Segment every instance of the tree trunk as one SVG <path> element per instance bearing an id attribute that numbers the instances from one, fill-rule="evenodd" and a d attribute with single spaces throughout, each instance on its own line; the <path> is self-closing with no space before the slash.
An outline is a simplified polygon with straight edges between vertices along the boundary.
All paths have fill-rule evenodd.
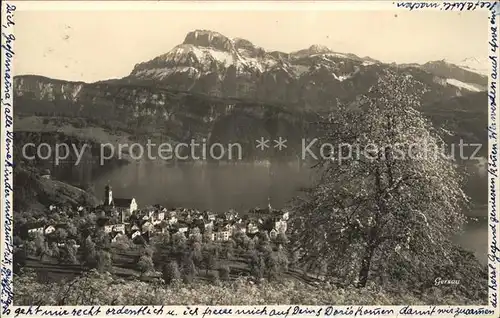
<path id="1" fill-rule="evenodd" d="M 361 267 L 358 277 L 358 287 L 365 287 L 368 279 L 371 263 L 374 251 L 374 246 L 369 244 L 365 250 L 365 254 L 362 260 Z"/>

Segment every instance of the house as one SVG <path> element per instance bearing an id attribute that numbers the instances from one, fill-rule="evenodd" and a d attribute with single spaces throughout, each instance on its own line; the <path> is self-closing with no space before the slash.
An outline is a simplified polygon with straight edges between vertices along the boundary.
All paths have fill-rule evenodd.
<path id="1" fill-rule="evenodd" d="M 161 210 L 155 210 L 151 218 L 153 224 L 155 225 L 161 223 L 164 219 L 165 221 L 165 212 L 164 212 Z"/>
<path id="2" fill-rule="evenodd" d="M 175 224 L 179 221 L 178 220 L 176 216 L 170 216 L 167 220 L 168 224 L 171 225 Z"/>
<path id="3" fill-rule="evenodd" d="M 168 224 L 164 222 L 160 222 L 160 223 L 154 225 L 154 229 L 156 233 L 160 233 L 163 234 L 167 232 L 168 230 Z"/>
<path id="4" fill-rule="evenodd" d="M 188 224 L 185 222 L 179 222 L 174 226 L 177 228 L 177 232 L 184 233 L 186 235 L 189 229 L 189 224 Z"/>
<path id="5" fill-rule="evenodd" d="M 44 230 L 44 234 L 47 235 L 52 233 L 55 232 L 56 228 L 54 226 L 51 225 L 47 226 Z"/>
<path id="6" fill-rule="evenodd" d="M 154 228 L 153 224 L 149 221 L 145 221 L 141 223 L 141 233 L 150 232 L 154 229 Z"/>
<path id="7" fill-rule="evenodd" d="M 111 233 L 113 231 L 114 225 L 108 224 L 109 225 L 105 225 L 104 228 L 104 232 L 107 233 Z"/>
<path id="8" fill-rule="evenodd" d="M 226 215 L 221 213 L 217 215 L 215 219 L 216 222 L 219 223 L 224 222 L 226 220 L 225 216 Z"/>
<path id="9" fill-rule="evenodd" d="M 165 212 L 161 210 L 156 210 L 155 213 L 154 220 L 157 221 L 161 221 L 165 219 Z"/>
<path id="10" fill-rule="evenodd" d="M 133 232 L 137 231 L 141 229 L 137 224 L 133 224 L 131 228 L 131 232 Z"/>
<path id="11" fill-rule="evenodd" d="M 147 218 L 151 220 L 153 219 L 155 214 L 155 210 L 150 209 L 145 212 L 145 216 L 147 216 Z"/>
<path id="12" fill-rule="evenodd" d="M 285 233 L 287 229 L 287 222 L 285 221 L 279 220 L 274 222 L 274 228 L 277 232 L 281 232 Z"/>
<path id="13" fill-rule="evenodd" d="M 131 239 L 133 240 L 137 237 L 141 235 L 141 232 L 139 230 L 135 230 L 137 231 L 132 232 L 130 236 Z"/>
<path id="14" fill-rule="evenodd" d="M 253 222 L 249 222 L 247 225 L 247 233 L 249 234 L 253 234 L 251 235 L 255 234 L 259 232 L 259 229 L 257 225 Z"/>
<path id="15" fill-rule="evenodd" d="M 41 175 L 42 180 L 43 179 L 49 179 L 50 181 L 51 177 L 51 171 L 48 169 L 44 169 Z"/>
<path id="16" fill-rule="evenodd" d="M 269 207 L 267 208 L 255 208 L 250 212 L 256 216 L 262 217 L 263 216 L 269 215 L 271 212 L 270 208 Z"/>
<path id="17" fill-rule="evenodd" d="M 228 241 L 230 237 L 230 232 L 225 230 L 221 230 L 217 231 L 214 231 L 212 234 L 212 241 Z"/>
<path id="18" fill-rule="evenodd" d="M 113 230 L 114 232 L 118 232 L 124 234 L 125 234 L 125 225 L 127 224 L 123 223 L 121 224 L 116 224 L 113 226 Z"/>
<path id="19" fill-rule="evenodd" d="M 236 211 L 231 209 L 232 210 L 227 211 L 224 215 L 225 216 L 225 220 L 229 220 L 230 221 L 234 220 L 237 216 L 237 215 Z"/>
<path id="20" fill-rule="evenodd" d="M 212 229 L 214 225 L 213 221 L 211 220 L 209 221 L 204 221 L 204 228 L 205 230 Z"/>
<path id="21" fill-rule="evenodd" d="M 289 220 L 289 212 L 287 211 L 283 211 L 282 216 L 282 220 L 287 221 Z"/>
<path id="22" fill-rule="evenodd" d="M 174 210 L 171 210 L 166 213 L 166 217 L 170 218 L 175 217 L 177 216 L 177 212 L 174 208 Z"/>
<path id="23" fill-rule="evenodd" d="M 246 233 L 247 229 L 246 230 L 246 225 L 242 223 L 237 223 L 233 226 L 232 231 L 232 235 L 235 235 L 237 233 Z"/>
<path id="24" fill-rule="evenodd" d="M 220 229 L 224 231 L 228 231 L 231 232 L 233 228 L 233 225 L 232 224 L 228 222 L 224 222 L 220 227 Z"/>
<path id="25" fill-rule="evenodd" d="M 116 232 L 111 232 L 110 234 L 111 242 L 114 243 L 123 237 L 125 237 L 125 234 L 124 233 Z"/>
<path id="26" fill-rule="evenodd" d="M 43 234 L 44 232 L 44 227 L 42 226 L 37 226 L 39 227 L 28 228 L 28 233 L 30 234 L 34 234 L 38 233 Z"/>
<path id="27" fill-rule="evenodd" d="M 208 211 L 204 211 L 203 214 L 204 219 L 211 221 L 215 221 L 216 217 L 216 215 L 215 214 Z"/>

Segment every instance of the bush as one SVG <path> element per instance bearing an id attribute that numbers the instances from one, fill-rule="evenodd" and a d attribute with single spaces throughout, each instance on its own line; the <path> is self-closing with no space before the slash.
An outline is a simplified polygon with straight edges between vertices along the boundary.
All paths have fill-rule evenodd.
<path id="1" fill-rule="evenodd" d="M 210 282 L 214 284 L 218 282 L 219 280 L 219 273 L 217 272 L 209 272 L 207 276 Z"/>
<path id="2" fill-rule="evenodd" d="M 163 269 L 163 279 L 165 283 L 166 284 L 170 284 L 181 279 L 181 275 L 178 264 L 176 261 L 171 261 L 171 262 L 165 265 Z"/>
<path id="3" fill-rule="evenodd" d="M 218 271 L 220 279 L 224 281 L 228 281 L 230 277 L 229 274 L 230 274 L 230 270 L 229 266 L 225 265 L 223 266 L 221 266 Z"/>

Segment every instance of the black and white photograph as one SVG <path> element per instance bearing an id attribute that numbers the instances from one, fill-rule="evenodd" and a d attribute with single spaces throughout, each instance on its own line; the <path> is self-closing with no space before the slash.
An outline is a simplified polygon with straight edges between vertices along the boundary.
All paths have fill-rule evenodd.
<path id="1" fill-rule="evenodd" d="M 315 3 L 233 2 L 221 3 L 117 2 L 11 1 L 13 34 L 3 33 L 2 52 L 11 53 L 11 82 L 2 71 L 2 88 L 10 86 L 13 102 L 10 115 L 1 119 L 13 123 L 12 150 L 12 272 L 14 306 L 155 306 L 291 306 L 280 316 L 327 313 L 303 311 L 294 305 L 327 306 L 352 306 L 427 306 L 488 306 L 491 270 L 487 262 L 500 259 L 500 249 L 489 246 L 489 205 L 497 203 L 489 194 L 489 138 L 496 137 L 496 128 L 489 129 L 489 81 L 492 63 L 488 30 L 492 18 L 488 10 L 402 10 L 389 1 L 371 1 L 364 7 Z M 252 314 L 267 314 L 271 307 L 257 307 Z"/>

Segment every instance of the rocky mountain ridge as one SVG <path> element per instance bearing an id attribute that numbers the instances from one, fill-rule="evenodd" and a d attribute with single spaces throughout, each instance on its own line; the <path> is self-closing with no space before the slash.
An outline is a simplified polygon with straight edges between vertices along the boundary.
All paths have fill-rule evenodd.
<path id="1" fill-rule="evenodd" d="M 267 101 L 281 101 L 287 103 L 296 103 L 306 108 L 327 108 L 336 104 L 336 99 L 349 98 L 368 89 L 384 68 L 391 67 L 403 68 L 430 86 L 437 95 L 430 96 L 429 100 L 442 96 L 449 97 L 485 90 L 487 83 L 487 75 L 476 72 L 465 62 L 461 65 L 456 65 L 446 61 L 432 61 L 421 65 L 415 64 L 389 65 L 368 57 L 359 58 L 356 54 L 335 52 L 323 45 L 313 45 L 305 49 L 289 53 L 274 51 L 269 52 L 245 39 L 231 39 L 217 32 L 206 30 L 197 30 L 187 34 L 183 43 L 175 47 L 170 51 L 151 60 L 137 64 L 129 75 L 120 81 L 126 83 L 149 82 L 159 83 L 174 89 L 204 93 L 216 96 L 246 98 Z"/>
<path id="2" fill-rule="evenodd" d="M 38 76 L 15 76 L 14 83 L 16 114 L 27 116 L 82 118 L 102 128 L 126 131 L 130 136 L 144 135 L 179 141 L 195 137 L 217 140 L 233 140 L 239 136 L 251 143 L 253 137 L 280 132 L 282 136 L 297 135 L 296 131 L 303 131 L 304 119 L 319 111 L 334 111 L 338 103 L 354 103 L 375 84 L 388 68 L 403 76 L 412 76 L 423 84 L 423 105 L 433 105 L 437 102 L 481 93 L 476 92 L 487 81 L 486 77 L 444 61 L 429 62 L 423 65 L 389 65 L 367 57 L 361 58 L 351 53 L 337 53 L 324 46 L 313 45 L 306 49 L 288 53 L 274 51 L 269 52 L 245 39 L 231 39 L 214 31 L 198 30 L 187 34 L 185 41 L 169 52 L 144 63 L 137 64 L 129 76 L 124 79 L 91 83 L 71 82 Z M 476 103 L 475 99 L 467 99 L 466 104 Z M 447 107 L 446 112 L 455 111 Z"/>

